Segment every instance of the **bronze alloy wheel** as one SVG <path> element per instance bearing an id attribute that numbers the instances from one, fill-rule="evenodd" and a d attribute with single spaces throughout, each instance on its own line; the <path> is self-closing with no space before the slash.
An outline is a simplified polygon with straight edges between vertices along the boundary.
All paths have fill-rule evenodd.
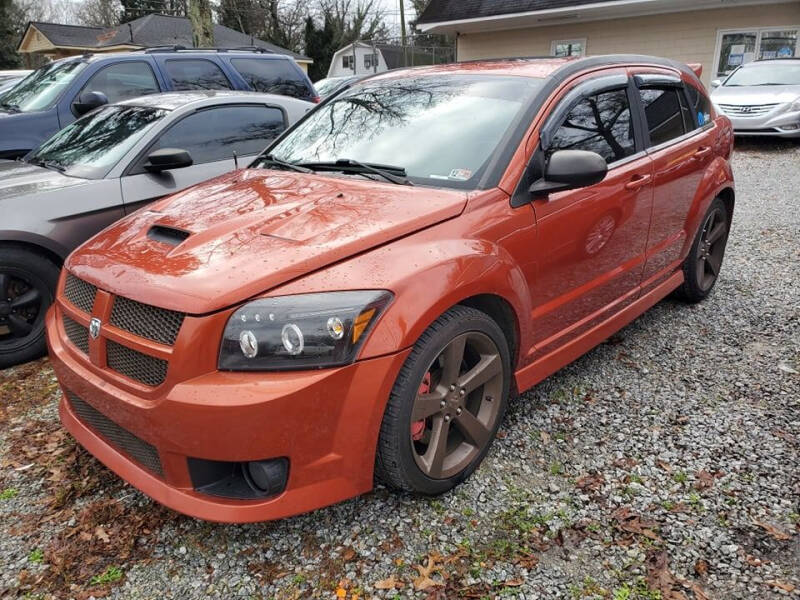
<path id="1" fill-rule="evenodd" d="M 727 219 L 722 207 L 713 207 L 708 214 L 701 230 L 700 238 L 697 248 L 697 261 L 696 274 L 698 287 L 704 291 L 711 290 L 720 272 L 727 238 Z"/>
<path id="2" fill-rule="evenodd" d="M 433 480 L 449 478 L 463 470 L 480 454 L 489 443 L 501 409 L 500 397 L 503 391 L 503 368 L 499 349 L 485 333 L 467 332 L 454 338 L 429 367 L 414 401 L 411 416 L 411 434 L 414 458 L 421 471 Z"/>

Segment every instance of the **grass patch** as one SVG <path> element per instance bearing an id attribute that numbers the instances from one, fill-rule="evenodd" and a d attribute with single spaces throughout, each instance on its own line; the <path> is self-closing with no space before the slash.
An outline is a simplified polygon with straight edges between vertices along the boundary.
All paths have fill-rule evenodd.
<path id="1" fill-rule="evenodd" d="M 5 488 L 0 494 L 0 500 L 8 500 L 13 498 L 18 495 L 18 490 L 15 488 Z"/>
<path id="2" fill-rule="evenodd" d="M 123 571 L 118 567 L 114 565 L 109 565 L 104 572 L 99 575 L 92 577 L 89 584 L 94 586 L 98 585 L 109 585 L 117 582 L 121 580 L 123 576 Z"/>

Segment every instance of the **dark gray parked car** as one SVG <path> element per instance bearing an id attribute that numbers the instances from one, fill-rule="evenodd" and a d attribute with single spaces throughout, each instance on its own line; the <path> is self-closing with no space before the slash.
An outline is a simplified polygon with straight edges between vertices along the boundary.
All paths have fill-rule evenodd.
<path id="1" fill-rule="evenodd" d="M 99 108 L 57 133 L 20 161 L 0 161 L 0 369 L 36 357 L 45 350 L 43 316 L 53 297 L 61 262 L 72 249 L 108 225 L 146 203 L 234 169 L 236 158 L 243 167 L 273 139 L 316 105 L 285 96 L 245 92 L 216 92 L 208 91 L 152 95 Z"/>

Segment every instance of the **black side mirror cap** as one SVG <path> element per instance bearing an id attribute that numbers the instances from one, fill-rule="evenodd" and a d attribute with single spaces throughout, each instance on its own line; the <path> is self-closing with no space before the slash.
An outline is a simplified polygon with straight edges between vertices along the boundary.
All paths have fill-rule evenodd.
<path id="1" fill-rule="evenodd" d="M 108 97 L 104 93 L 95 91 L 83 92 L 76 101 L 72 105 L 73 112 L 78 116 L 82 116 L 99 107 L 109 103 Z"/>
<path id="2" fill-rule="evenodd" d="M 148 155 L 148 162 L 144 164 L 144 169 L 150 172 L 158 173 L 169 170 L 188 167 L 193 164 L 193 160 L 188 151 L 176 148 L 164 148 L 154 151 Z"/>
<path id="3" fill-rule="evenodd" d="M 579 150 L 560 150 L 553 153 L 547 162 L 544 177 L 531 185 L 530 193 L 536 195 L 542 195 L 554 192 L 590 186 L 600 182 L 605 178 L 609 168 L 604 158 L 595 152 Z"/>

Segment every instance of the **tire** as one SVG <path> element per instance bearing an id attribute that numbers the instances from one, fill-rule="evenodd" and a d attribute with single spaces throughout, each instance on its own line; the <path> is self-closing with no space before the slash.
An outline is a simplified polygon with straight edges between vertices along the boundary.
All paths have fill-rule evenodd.
<path id="1" fill-rule="evenodd" d="M 704 216 L 689 253 L 683 264 L 684 282 L 676 291 L 676 296 L 689 303 L 697 303 L 705 299 L 713 289 L 719 276 L 723 260 L 729 232 L 730 219 L 724 202 L 718 196 L 712 203 Z"/>
<path id="2" fill-rule="evenodd" d="M 499 325 L 484 313 L 472 308 L 456 306 L 439 317 L 420 337 L 399 373 L 387 404 L 380 430 L 375 465 L 376 479 L 391 488 L 426 495 L 438 495 L 451 489 L 469 477 L 485 457 L 501 423 L 508 400 L 511 377 L 511 363 L 508 343 Z M 461 347 L 461 360 L 454 359 L 457 355 Z M 443 440 L 443 444 L 436 445 L 435 440 Z M 441 448 L 445 454 L 436 453 Z"/>
<path id="3" fill-rule="evenodd" d="M 52 304 L 59 275 L 59 267 L 42 255 L 28 249 L 12 246 L 0 245 L 0 369 L 5 368 L 40 357 L 46 353 L 44 319 L 47 308 Z"/>

